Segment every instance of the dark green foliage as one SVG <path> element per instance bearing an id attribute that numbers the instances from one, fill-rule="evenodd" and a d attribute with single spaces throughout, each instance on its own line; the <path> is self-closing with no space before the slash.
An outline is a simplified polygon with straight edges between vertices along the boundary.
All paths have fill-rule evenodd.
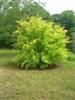
<path id="1" fill-rule="evenodd" d="M 60 14 L 54 14 L 53 16 L 54 22 L 56 22 L 62 25 L 62 27 L 63 25 L 65 29 L 69 30 L 73 27 L 75 26 L 75 12 L 74 12 L 71 10 L 67 10 L 65 11 L 64 11 Z"/>

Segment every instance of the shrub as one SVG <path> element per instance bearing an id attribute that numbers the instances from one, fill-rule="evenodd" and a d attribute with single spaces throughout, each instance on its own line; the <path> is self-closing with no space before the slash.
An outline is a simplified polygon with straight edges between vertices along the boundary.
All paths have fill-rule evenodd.
<path id="1" fill-rule="evenodd" d="M 29 69 L 34 68 L 48 68 L 51 63 L 51 65 L 53 64 L 57 64 L 62 61 L 66 60 L 66 59 L 68 55 L 67 49 L 65 47 L 68 40 L 67 38 L 66 40 L 66 37 L 65 32 L 66 32 L 63 28 L 58 25 L 55 25 L 55 24 L 51 22 L 47 22 L 43 20 L 41 19 L 43 18 L 37 17 L 32 17 L 30 18 L 26 21 L 22 20 L 17 23 L 19 23 L 19 27 L 18 28 L 13 35 L 13 37 L 14 35 L 16 40 L 15 47 L 17 47 L 20 51 L 18 55 L 17 54 L 16 60 L 21 67 Z"/>

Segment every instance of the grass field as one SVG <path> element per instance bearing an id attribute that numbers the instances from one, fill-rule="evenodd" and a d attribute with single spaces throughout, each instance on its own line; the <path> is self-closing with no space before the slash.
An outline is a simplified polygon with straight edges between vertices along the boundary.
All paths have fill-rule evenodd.
<path id="1" fill-rule="evenodd" d="M 11 65 L 10 63 L 16 54 L 18 52 L 14 50 L 0 50 L 0 100 L 75 100 L 75 62 L 67 62 L 61 66 L 57 68 L 53 69 L 45 70 L 23 70 Z"/>

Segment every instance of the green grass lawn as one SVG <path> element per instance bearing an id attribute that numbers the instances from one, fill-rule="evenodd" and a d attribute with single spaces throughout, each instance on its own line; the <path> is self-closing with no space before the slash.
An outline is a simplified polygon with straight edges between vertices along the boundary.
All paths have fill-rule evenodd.
<path id="1" fill-rule="evenodd" d="M 16 54 L 18 52 L 14 50 L 0 50 L 0 100 L 75 100 L 75 62 L 67 62 L 59 67 L 54 69 L 42 70 L 23 70 L 11 65 L 10 63 Z"/>

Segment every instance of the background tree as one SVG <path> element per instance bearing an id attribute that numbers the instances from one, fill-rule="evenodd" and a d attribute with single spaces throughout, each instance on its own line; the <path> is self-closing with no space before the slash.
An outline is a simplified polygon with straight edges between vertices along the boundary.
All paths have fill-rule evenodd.
<path id="1" fill-rule="evenodd" d="M 67 11 L 63 11 L 61 14 L 57 14 L 53 15 L 53 18 L 54 22 L 59 24 L 64 27 L 67 31 L 66 35 L 70 37 L 71 44 L 70 42 L 67 46 L 71 51 L 75 48 L 74 47 L 75 44 L 71 42 L 75 39 L 73 39 L 74 35 L 73 36 L 74 32 L 73 33 L 72 30 L 73 28 L 73 32 L 75 28 L 74 29 L 75 25 L 75 12 L 71 10 L 65 10 Z"/>
<path id="2" fill-rule="evenodd" d="M 54 22 L 60 23 L 63 27 L 64 26 L 65 29 L 69 30 L 73 27 L 75 26 L 75 12 L 71 10 L 67 10 L 65 11 L 64 11 L 60 14 L 54 14 L 53 16 Z"/>
<path id="3" fill-rule="evenodd" d="M 2 0 L 0 3 L 0 47 L 10 47 L 8 48 L 12 47 L 12 45 L 14 41 L 14 40 L 11 35 L 12 35 L 12 33 L 16 30 L 17 26 L 17 25 L 16 21 L 21 19 L 25 19 L 30 16 L 35 16 L 37 15 L 42 17 L 47 20 L 50 20 L 51 18 L 50 14 L 42 7 L 44 6 L 42 6 L 38 3 L 37 3 L 32 0 Z"/>
<path id="4" fill-rule="evenodd" d="M 34 3 L 29 3 L 26 5 L 24 7 L 21 12 L 22 14 L 22 16 L 26 17 L 30 16 L 28 17 L 33 16 L 39 16 L 46 20 L 52 20 L 52 16 L 49 14 L 50 13 L 46 11 L 43 6 L 42 6 L 38 3 L 36 2 L 32 2 Z"/>

